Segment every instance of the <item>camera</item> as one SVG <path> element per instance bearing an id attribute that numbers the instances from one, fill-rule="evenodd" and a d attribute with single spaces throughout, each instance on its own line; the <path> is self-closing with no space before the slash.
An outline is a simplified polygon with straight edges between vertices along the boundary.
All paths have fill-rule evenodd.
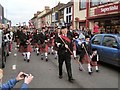
<path id="1" fill-rule="evenodd" d="M 25 77 L 23 78 L 28 77 L 28 74 L 25 73 L 21 75 L 21 77 Z"/>

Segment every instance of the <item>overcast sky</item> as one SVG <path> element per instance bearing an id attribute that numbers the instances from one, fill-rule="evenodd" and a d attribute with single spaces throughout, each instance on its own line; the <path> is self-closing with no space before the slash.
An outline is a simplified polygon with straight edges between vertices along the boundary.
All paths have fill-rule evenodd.
<path id="1" fill-rule="evenodd" d="M 40 11 L 44 10 L 45 5 L 46 6 L 50 6 L 50 8 L 51 8 L 56 5 L 57 5 L 58 2 L 61 1 L 59 2 L 66 3 L 70 1 L 71 0 L 0 0 L 0 4 L 4 7 L 4 11 L 5 17 L 6 17 L 12 21 L 12 25 L 15 25 L 20 22 L 22 23 L 23 22 L 28 22 L 34 15 L 34 13 L 38 12 L 36 11 Z"/>

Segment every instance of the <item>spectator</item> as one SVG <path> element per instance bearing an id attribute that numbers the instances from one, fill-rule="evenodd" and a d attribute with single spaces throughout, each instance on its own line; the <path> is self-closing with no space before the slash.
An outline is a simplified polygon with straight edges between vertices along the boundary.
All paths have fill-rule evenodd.
<path id="1" fill-rule="evenodd" d="M 20 72 L 16 78 L 14 79 L 9 80 L 7 83 L 3 84 L 2 83 L 3 71 L 4 70 L 0 69 L 0 86 L 1 90 L 9 90 L 15 86 L 18 82 L 24 79 L 24 84 L 23 82 L 22 86 L 20 90 L 26 90 L 28 88 L 28 84 L 32 81 L 33 77 L 30 73 L 30 75 L 26 75 L 26 77 L 24 72 Z"/>
<path id="2" fill-rule="evenodd" d="M 98 22 L 95 22 L 94 29 L 93 28 L 93 33 L 94 35 L 99 33 L 99 29 Z"/>

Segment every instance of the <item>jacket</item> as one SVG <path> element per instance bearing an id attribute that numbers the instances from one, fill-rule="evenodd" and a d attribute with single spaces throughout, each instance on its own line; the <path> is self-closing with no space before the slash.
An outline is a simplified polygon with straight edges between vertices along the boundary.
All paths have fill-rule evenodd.
<path id="1" fill-rule="evenodd" d="M 16 79 L 12 79 L 10 80 L 6 83 L 1 86 L 1 90 L 9 90 L 15 86 L 18 81 Z M 23 83 L 21 88 L 19 89 L 22 90 L 26 90 L 28 88 L 28 84 L 24 83 Z"/>

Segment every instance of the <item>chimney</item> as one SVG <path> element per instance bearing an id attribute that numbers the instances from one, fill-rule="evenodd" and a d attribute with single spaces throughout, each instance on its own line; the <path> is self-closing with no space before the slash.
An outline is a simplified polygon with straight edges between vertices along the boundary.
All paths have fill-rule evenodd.
<path id="1" fill-rule="evenodd" d="M 42 12 L 39 11 L 37 11 L 37 15 L 38 15 Z"/>
<path id="2" fill-rule="evenodd" d="M 49 10 L 51 8 L 49 6 L 45 6 L 45 10 Z"/>
<path id="3" fill-rule="evenodd" d="M 34 14 L 34 17 L 38 16 L 36 15 L 38 14 Z"/>

